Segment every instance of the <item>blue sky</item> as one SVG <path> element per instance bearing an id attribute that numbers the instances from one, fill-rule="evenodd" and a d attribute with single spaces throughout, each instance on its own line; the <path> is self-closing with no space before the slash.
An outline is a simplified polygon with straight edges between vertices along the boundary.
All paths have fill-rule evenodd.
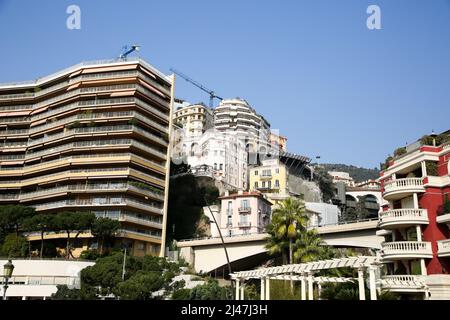
<path id="1" fill-rule="evenodd" d="M 413 141 L 433 129 L 439 132 L 450 128 L 450 0 L 407 0 L 385 1 L 346 0 L 274 1 L 240 0 L 218 1 L 205 0 L 139 1 L 84 1 L 80 0 L 36 1 L 0 0 L 0 82 L 31 80 L 85 60 L 112 58 L 120 54 L 123 45 L 137 43 L 142 46 L 140 56 L 167 74 L 172 66 L 214 90 L 223 97 L 243 97 L 277 129 L 288 137 L 289 150 L 312 157 L 320 154 L 322 162 L 337 162 L 373 168 L 397 147 Z M 176 96 L 192 102 L 209 101 L 206 94 L 181 79 L 177 83 Z M 366 26 L 366 9 L 371 3 L 381 7 L 382 30 L 368 30 Z M 66 29 L 66 9 L 71 3 L 81 7 L 81 30 Z"/>

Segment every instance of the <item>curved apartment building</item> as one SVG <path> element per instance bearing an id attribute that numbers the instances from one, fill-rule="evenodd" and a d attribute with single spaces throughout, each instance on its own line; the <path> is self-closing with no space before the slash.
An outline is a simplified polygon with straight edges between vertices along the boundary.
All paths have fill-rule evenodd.
<path id="1" fill-rule="evenodd" d="M 134 255 L 164 255 L 164 249 L 170 160 L 169 153 L 169 138 L 172 119 L 173 91 L 174 78 L 163 74 L 141 59 L 129 59 L 82 63 L 46 77 L 31 82 L 0 85 L 0 204 L 21 204 L 35 207 L 37 213 L 55 213 L 61 211 L 89 211 L 99 216 L 119 220 L 122 226 L 117 241 L 126 242 L 132 249 Z M 78 243 L 78 251 L 88 248 L 94 241 L 88 232 Z M 66 236 L 54 233 L 46 236 L 57 240 Z M 38 240 L 39 236 L 29 235 L 30 240 Z"/>
<path id="2" fill-rule="evenodd" d="M 448 142 L 438 146 L 423 145 L 419 142 L 407 147 L 404 154 L 393 159 L 382 173 L 380 180 L 382 185 L 383 198 L 390 204 L 383 206 L 383 211 L 379 213 L 379 228 L 383 229 L 376 233 L 385 235 L 385 241 L 382 245 L 381 256 L 383 262 L 387 264 L 388 275 L 384 277 L 387 289 L 410 294 L 425 293 L 425 298 L 438 299 L 449 299 L 450 292 L 450 212 L 446 212 L 446 197 L 450 198 L 450 146 Z"/>

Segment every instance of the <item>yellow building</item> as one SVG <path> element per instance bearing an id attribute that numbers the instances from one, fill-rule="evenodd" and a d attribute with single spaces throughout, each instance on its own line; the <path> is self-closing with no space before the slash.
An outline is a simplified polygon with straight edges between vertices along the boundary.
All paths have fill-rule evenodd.
<path id="1" fill-rule="evenodd" d="M 97 217 L 106 217 L 121 221 L 121 228 L 117 236 L 117 242 L 126 242 L 134 255 L 164 255 L 170 160 L 169 139 L 172 120 L 174 77 L 166 76 L 141 59 L 125 59 L 83 63 L 34 81 L 0 85 L 0 204 L 21 204 L 34 207 L 39 214 L 54 214 L 61 211 L 85 211 L 94 213 Z M 88 232 L 79 236 L 74 245 L 76 254 L 92 245 L 95 241 Z M 46 236 L 53 239 L 58 247 L 64 248 L 64 234 L 52 233 Z M 39 240 L 39 235 L 29 235 L 30 241 Z"/>
<path id="2" fill-rule="evenodd" d="M 308 170 L 306 165 L 310 160 L 309 158 L 285 152 L 281 152 L 278 158 L 263 160 L 261 165 L 250 168 L 249 173 L 249 189 L 252 191 L 259 191 L 265 194 L 272 203 L 277 204 L 278 202 L 291 196 L 302 197 L 302 193 L 300 191 L 300 186 L 302 179 L 309 175 L 307 171 Z"/>

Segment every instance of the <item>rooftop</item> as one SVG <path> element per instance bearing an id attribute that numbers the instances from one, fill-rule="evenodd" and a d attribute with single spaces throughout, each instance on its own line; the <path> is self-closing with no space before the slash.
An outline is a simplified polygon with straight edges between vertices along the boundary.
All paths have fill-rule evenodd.
<path id="1" fill-rule="evenodd" d="M 47 76 L 28 81 L 5 83 L 0 83 L 0 90 L 2 89 L 27 88 L 37 86 L 56 79 L 68 73 L 73 72 L 86 67 L 93 66 L 97 66 L 95 67 L 114 65 L 134 64 L 138 63 L 141 64 L 164 80 L 171 84 L 170 76 L 164 74 L 148 63 L 144 60 L 138 57 L 128 57 L 130 58 L 122 59 L 119 58 L 103 60 L 85 61 L 61 70 Z"/>

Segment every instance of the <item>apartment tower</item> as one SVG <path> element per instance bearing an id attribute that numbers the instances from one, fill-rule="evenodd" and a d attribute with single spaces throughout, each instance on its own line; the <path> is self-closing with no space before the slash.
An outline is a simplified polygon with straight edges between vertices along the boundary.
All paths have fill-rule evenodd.
<path id="1" fill-rule="evenodd" d="M 117 235 L 116 244 L 126 243 L 134 255 L 164 255 L 168 189 L 168 179 L 170 163 L 169 137 L 172 124 L 172 114 L 174 77 L 165 75 L 141 59 L 132 58 L 82 63 L 35 81 L 0 85 L 0 204 L 21 204 L 34 207 L 37 214 L 65 211 L 86 211 L 94 213 L 99 217 L 106 217 L 121 221 L 121 229 Z M 75 252 L 80 252 L 92 246 L 95 242 L 90 233 L 85 233 L 75 244 Z M 45 238 L 63 242 L 65 236 L 57 233 L 50 233 Z M 39 236 L 28 235 L 31 241 L 40 239 Z"/>

